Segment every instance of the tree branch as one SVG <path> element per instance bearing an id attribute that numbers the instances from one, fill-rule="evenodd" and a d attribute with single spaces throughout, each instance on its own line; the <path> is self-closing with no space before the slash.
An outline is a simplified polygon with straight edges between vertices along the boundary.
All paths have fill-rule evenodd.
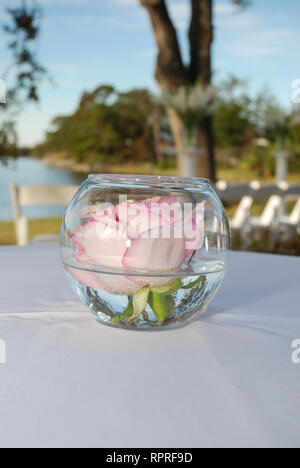
<path id="1" fill-rule="evenodd" d="M 186 71 L 182 59 L 176 31 L 171 21 L 167 7 L 164 0 L 140 0 L 141 4 L 147 9 L 153 26 L 156 42 L 159 49 L 156 72 L 156 79 L 164 90 L 175 90 L 186 83 Z"/>
<path id="2" fill-rule="evenodd" d="M 237 6 L 244 8 L 245 8 L 251 5 L 251 0 L 232 0 L 232 3 Z"/>
<path id="3" fill-rule="evenodd" d="M 213 39 L 212 0 L 191 0 L 192 13 L 192 17 L 189 34 L 191 62 L 190 61 L 189 78 L 192 83 L 196 82 L 200 77 L 205 85 L 211 82 L 211 46 Z"/>

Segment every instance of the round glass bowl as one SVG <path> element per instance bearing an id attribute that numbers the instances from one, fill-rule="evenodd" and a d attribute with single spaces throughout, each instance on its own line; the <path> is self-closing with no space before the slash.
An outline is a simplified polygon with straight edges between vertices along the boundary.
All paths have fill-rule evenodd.
<path id="1" fill-rule="evenodd" d="M 230 240 L 228 221 L 220 200 L 206 179 L 145 176 L 103 175 L 91 175 L 81 186 L 68 208 L 61 228 L 61 247 L 63 264 L 70 282 L 79 297 L 96 315 L 99 322 L 117 327 L 133 329 L 148 329 L 178 326 L 205 309 L 206 305 L 211 301 L 220 286 L 227 268 Z"/>

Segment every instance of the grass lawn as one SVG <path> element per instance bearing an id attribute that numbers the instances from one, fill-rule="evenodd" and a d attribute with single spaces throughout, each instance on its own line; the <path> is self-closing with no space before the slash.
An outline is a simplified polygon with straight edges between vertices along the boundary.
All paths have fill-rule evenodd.
<path id="1" fill-rule="evenodd" d="M 275 183 L 275 177 L 270 176 L 268 177 L 261 177 L 257 171 L 252 171 L 248 169 L 243 169 L 238 167 L 236 168 L 219 168 L 217 171 L 217 178 L 219 179 L 225 180 L 231 183 L 247 183 L 253 180 L 258 180 L 264 183 Z M 151 174 L 156 175 L 178 176 L 179 174 L 176 168 L 163 169 L 148 163 L 136 165 L 132 164 L 121 165 L 123 166 L 116 165 L 105 168 L 108 173 L 132 174 L 138 174 L 147 175 Z M 289 175 L 288 179 L 290 184 L 300 184 L 300 173 L 294 173 Z"/>
<path id="2" fill-rule="evenodd" d="M 61 218 L 51 218 L 49 219 L 45 219 L 29 220 L 29 226 L 30 238 L 34 237 L 40 234 L 59 234 L 60 230 L 61 222 Z M 14 224 L 13 222 L 0 222 L 0 245 L 12 245 L 16 244 L 16 240 Z"/>
<path id="3" fill-rule="evenodd" d="M 150 163 L 138 164 L 134 164 L 130 163 L 130 164 L 121 165 L 105 166 L 106 172 L 114 174 L 129 174 L 150 175 L 173 176 L 179 176 L 178 168 L 169 168 L 163 169 Z"/>
<path id="4" fill-rule="evenodd" d="M 236 168 L 220 168 L 217 172 L 218 179 L 226 180 L 227 182 L 236 183 L 247 183 L 253 180 L 258 180 L 264 183 L 276 183 L 275 178 L 271 176 L 262 178 L 256 171 L 254 171 Z M 289 174 L 288 180 L 290 184 L 300 184 L 300 173 Z"/>

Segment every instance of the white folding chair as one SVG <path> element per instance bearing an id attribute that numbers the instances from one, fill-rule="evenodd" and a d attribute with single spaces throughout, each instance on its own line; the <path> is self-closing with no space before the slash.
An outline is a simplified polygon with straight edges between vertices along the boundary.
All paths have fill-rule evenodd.
<path id="1" fill-rule="evenodd" d="M 230 221 L 230 226 L 233 231 L 237 231 L 241 230 L 250 217 L 251 213 L 251 209 L 254 201 L 252 197 L 248 196 L 244 196 L 241 200 L 236 211 L 234 216 Z"/>
<path id="2" fill-rule="evenodd" d="M 262 231 L 269 231 L 270 235 L 270 240 L 272 237 L 275 241 L 279 236 L 279 223 L 280 215 L 282 212 L 282 205 L 283 201 L 281 197 L 277 195 L 272 195 L 269 199 L 267 203 L 261 216 L 259 217 L 251 217 L 249 222 L 251 229 L 257 232 Z"/>
<path id="3" fill-rule="evenodd" d="M 300 197 L 299 197 L 290 215 L 281 217 L 280 222 L 280 228 L 285 231 L 286 235 L 285 237 L 288 239 L 293 238 L 294 235 L 297 230 L 300 234 Z"/>
<path id="4" fill-rule="evenodd" d="M 233 237 L 240 234 L 242 245 L 245 246 L 248 244 L 250 231 L 249 226 L 249 221 L 251 214 L 251 209 L 253 205 L 254 201 L 252 197 L 248 196 L 244 196 L 241 200 L 236 211 L 234 217 L 230 221 L 230 225 L 232 236 Z"/>
<path id="5" fill-rule="evenodd" d="M 78 189 L 78 186 L 68 185 L 31 185 L 17 186 L 11 182 L 9 186 L 17 240 L 17 244 L 20 246 L 24 246 L 29 244 L 29 236 L 28 219 L 21 211 L 23 207 L 34 206 L 52 205 L 63 206 L 67 206 L 70 202 Z M 41 235 L 34 238 L 30 243 L 41 244 L 57 242 L 59 236 Z"/>
<path id="6" fill-rule="evenodd" d="M 280 211 L 282 203 L 282 198 L 277 195 L 272 195 L 269 199 L 267 203 L 261 216 L 259 217 L 250 217 L 250 223 L 253 228 L 262 229 L 266 229 L 271 228 L 279 223 L 279 219 L 278 215 Z"/>

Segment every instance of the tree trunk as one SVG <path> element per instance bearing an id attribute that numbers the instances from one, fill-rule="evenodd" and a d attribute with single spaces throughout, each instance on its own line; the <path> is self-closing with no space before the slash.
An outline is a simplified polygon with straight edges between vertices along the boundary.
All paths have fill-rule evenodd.
<path id="1" fill-rule="evenodd" d="M 174 138 L 175 146 L 177 150 L 178 151 L 176 155 L 177 163 L 177 167 L 181 176 L 183 173 L 183 159 L 184 155 L 180 152 L 180 149 L 182 149 L 184 145 L 184 138 L 183 125 L 181 120 L 176 112 L 172 109 L 168 107 L 167 109 L 167 113 L 171 130 Z"/>
<path id="2" fill-rule="evenodd" d="M 146 8 L 149 14 L 152 24 L 158 49 L 158 55 L 156 71 L 156 79 L 164 91 L 175 91 L 181 86 L 185 85 L 187 81 L 186 71 L 182 60 L 176 31 L 172 23 L 164 0 L 141 0 L 142 5 Z"/>
<path id="3" fill-rule="evenodd" d="M 196 83 L 198 80 L 204 85 L 210 85 L 212 76 L 211 63 L 211 47 L 213 40 L 213 17 L 212 0 L 191 0 L 192 10 L 192 19 L 189 33 L 191 61 L 189 69 L 189 78 L 192 83 Z M 213 122 L 211 117 L 206 117 L 204 121 L 199 123 L 197 130 L 197 145 L 204 150 L 204 154 L 199 159 L 197 163 L 197 177 L 205 177 L 215 182 L 216 178 L 215 156 L 214 151 Z"/>
<path id="4" fill-rule="evenodd" d="M 158 57 L 156 71 L 156 78 L 163 91 L 176 91 L 182 86 L 189 84 L 195 84 L 199 79 L 204 85 L 211 84 L 211 46 L 213 38 L 212 15 L 212 0 L 191 0 L 192 12 L 192 17 L 189 35 L 191 60 L 188 68 L 184 67 L 176 32 L 169 15 L 165 0 L 140 0 L 142 5 L 147 9 L 151 20 L 158 49 Z M 207 177 L 215 181 L 215 167 L 212 122 L 212 118 L 207 118 L 197 127 L 197 143 L 204 151 L 197 163 L 197 172 L 195 176 Z M 181 120 L 174 110 L 167 109 L 168 116 L 176 147 L 178 150 L 184 146 L 183 131 L 183 125 Z M 180 173 L 182 175 L 182 154 L 178 154 L 177 160 Z"/>
<path id="5" fill-rule="evenodd" d="M 210 84 L 212 75 L 211 66 L 211 48 L 213 40 L 213 17 L 212 0 L 191 0 L 192 12 L 192 17 L 189 34 L 191 60 L 189 70 L 189 79 L 193 84 L 199 80 L 205 85 Z"/>
<path id="6" fill-rule="evenodd" d="M 197 177 L 208 178 L 213 182 L 217 181 L 215 175 L 216 171 L 214 153 L 214 138 L 212 128 L 212 117 L 207 117 L 202 123 L 198 125 L 197 132 L 197 146 L 203 149 L 204 153 L 198 158 L 196 171 Z"/>
<path id="7" fill-rule="evenodd" d="M 159 53 L 158 56 L 156 70 L 156 79 L 163 91 L 176 91 L 182 86 L 188 84 L 186 71 L 182 60 L 176 31 L 172 23 L 164 0 L 141 0 L 142 5 L 145 6 L 149 14 L 152 24 Z M 167 108 L 167 113 L 171 130 L 174 138 L 175 145 L 177 149 L 183 147 L 183 125 L 181 120 L 173 109 Z M 182 173 L 182 155 L 177 153 L 177 164 L 180 174 Z"/>

